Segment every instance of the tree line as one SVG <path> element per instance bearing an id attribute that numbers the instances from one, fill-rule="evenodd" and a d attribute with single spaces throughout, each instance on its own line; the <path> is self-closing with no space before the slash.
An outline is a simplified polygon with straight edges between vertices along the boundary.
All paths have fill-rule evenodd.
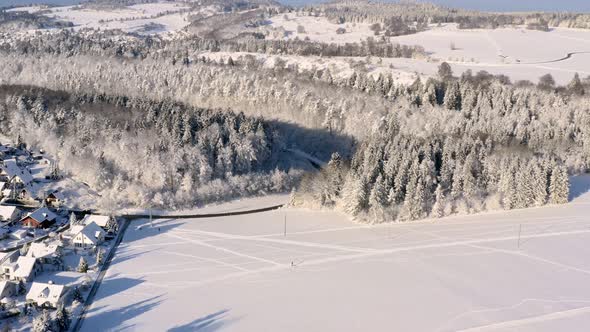
<path id="1" fill-rule="evenodd" d="M 75 94 L 18 86 L 1 86 L 0 132 L 14 140 L 45 149 L 58 159 L 60 169 L 87 183 L 102 195 L 102 204 L 115 204 L 139 206 L 165 206 L 180 207 L 227 199 L 236 196 L 258 194 L 262 192 L 279 192 L 289 189 L 298 172 L 286 173 L 290 169 L 279 166 L 281 139 L 273 126 L 260 119 L 226 111 L 190 107 L 170 101 L 154 102 L 146 99 L 90 94 Z"/>

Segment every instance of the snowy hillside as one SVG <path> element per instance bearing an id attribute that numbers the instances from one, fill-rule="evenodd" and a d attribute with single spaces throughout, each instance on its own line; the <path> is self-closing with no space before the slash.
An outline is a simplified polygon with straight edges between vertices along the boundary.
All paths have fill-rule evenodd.
<path id="1" fill-rule="evenodd" d="M 419 1 L 334 0 L 294 8 L 271 0 L 91 0 L 68 6 L 32 4 L 0 11 L 0 331 L 38 332 L 55 331 L 340 331 L 587 331 L 590 324 L 590 220 L 590 13 L 495 13 L 449 8 Z"/>
<path id="2" fill-rule="evenodd" d="M 558 330 L 583 331 L 590 322 L 590 292 L 585 284 L 589 282 L 590 266 L 587 259 L 590 233 L 586 216 L 590 197 L 587 177 L 574 181 L 573 202 L 565 206 L 512 211 L 405 224 L 366 226 L 352 223 L 340 214 L 287 209 L 267 213 L 215 219 L 167 220 L 155 221 L 151 227 L 147 221 L 138 221 L 131 224 L 83 326 L 82 331 L 125 329 L 147 331 L 252 331 L 256 330 L 305 331 L 553 331 Z M 217 211 L 232 210 L 232 205 L 222 206 Z M 283 236 L 285 217 L 287 221 L 287 235 Z"/>

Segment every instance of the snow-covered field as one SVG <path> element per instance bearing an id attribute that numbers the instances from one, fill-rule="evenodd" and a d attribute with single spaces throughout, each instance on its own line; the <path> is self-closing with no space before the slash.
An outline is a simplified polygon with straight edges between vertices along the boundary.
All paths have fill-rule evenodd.
<path id="1" fill-rule="evenodd" d="M 188 7 L 182 3 L 166 2 L 139 4 L 111 10 L 105 9 L 99 9 L 81 8 L 78 6 L 73 6 L 51 7 L 46 9 L 37 6 L 16 8 L 11 10 L 35 12 L 45 10 L 44 15 L 73 23 L 76 29 L 84 28 L 119 29 L 130 32 L 161 33 L 180 30 L 190 23 L 186 20 Z"/>
<path id="2" fill-rule="evenodd" d="M 496 74 L 504 74 L 509 76 L 514 80 L 526 79 L 536 82 L 539 77 L 550 72 L 555 78 L 557 82 L 563 84 L 569 82 L 577 71 L 583 77 L 590 75 L 590 71 L 587 65 L 590 61 L 590 30 L 556 28 L 549 32 L 533 31 L 520 28 L 509 28 L 490 30 L 458 30 L 454 24 L 441 27 L 434 27 L 430 30 L 413 35 L 396 37 L 391 39 L 401 44 L 413 45 L 417 44 L 422 46 L 430 53 L 431 58 L 451 63 L 457 74 L 469 69 L 475 71 L 484 70 Z M 435 74 L 438 64 L 425 62 L 421 60 L 399 59 L 393 59 L 391 62 L 398 67 L 404 67 L 408 70 L 415 71 L 429 75 Z M 556 61 L 576 52 L 581 52 L 566 60 Z M 451 43 L 455 45 L 455 50 L 451 50 Z"/>
<path id="3" fill-rule="evenodd" d="M 529 80 L 536 82 L 541 75 L 551 73 L 559 84 L 567 84 L 576 72 L 585 77 L 590 75 L 590 70 L 587 65 L 590 61 L 590 30 L 559 28 L 553 29 L 549 32 L 534 31 L 518 27 L 514 28 L 465 30 L 458 29 L 455 23 L 439 26 L 432 25 L 429 30 L 415 34 L 390 38 L 392 42 L 407 45 L 422 45 L 430 56 L 429 62 L 423 59 L 384 59 L 382 64 L 385 68 L 391 64 L 396 68 L 411 73 L 417 72 L 427 77 L 435 75 L 440 62 L 446 61 L 452 64 L 453 68 L 458 75 L 469 69 L 475 72 L 482 70 L 495 74 L 505 74 L 513 80 Z M 291 39 L 296 38 L 331 43 L 361 42 L 374 35 L 369 24 L 350 23 L 340 24 L 331 23 L 324 17 L 299 16 L 289 13 L 286 20 L 281 14 L 270 19 L 270 26 L 276 30 L 269 38 Z M 336 30 L 340 27 L 346 29 L 346 33 L 337 35 Z M 296 28 L 300 25 L 305 28 L 305 33 L 298 33 Z M 556 61 L 576 52 L 582 53 L 573 55 L 568 59 Z"/>
<path id="4" fill-rule="evenodd" d="M 590 323 L 590 246 L 590 221 L 587 217 L 590 201 L 588 177 L 575 180 L 572 189 L 573 202 L 564 206 L 466 216 L 417 223 L 371 226 L 355 224 L 339 213 L 296 210 L 291 209 L 228 218 L 155 221 L 152 227 L 140 221 L 131 224 L 83 325 L 83 330 L 192 331 L 454 331 L 458 330 L 497 331 L 586 331 Z M 216 211 L 235 209 L 236 204 L 217 206 Z M 285 216 L 287 221 L 287 235 L 283 236 Z"/>
<path id="5" fill-rule="evenodd" d="M 292 39 L 297 38 L 302 40 L 307 37 L 313 41 L 342 44 L 347 43 L 360 42 L 375 34 L 370 29 L 370 24 L 366 23 L 352 23 L 338 24 L 330 22 L 325 17 L 301 16 L 291 13 L 274 16 L 269 21 L 271 27 L 276 28 L 283 29 L 284 34 L 275 34 L 276 39 Z M 336 30 L 340 28 L 346 29 L 346 33 L 337 35 Z M 303 26 L 305 31 L 301 33 L 297 30 L 298 26 Z"/>

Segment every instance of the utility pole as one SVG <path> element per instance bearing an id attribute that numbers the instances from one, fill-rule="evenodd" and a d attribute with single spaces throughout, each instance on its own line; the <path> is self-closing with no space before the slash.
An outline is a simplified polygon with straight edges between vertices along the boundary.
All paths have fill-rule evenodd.
<path id="1" fill-rule="evenodd" d="M 518 243 L 518 248 L 520 248 L 520 242 L 521 236 L 522 224 L 520 224 L 519 227 Z"/>
<path id="2" fill-rule="evenodd" d="M 150 227 L 153 228 L 153 224 L 152 211 L 150 207 L 149 210 L 149 217 Z"/>
<path id="3" fill-rule="evenodd" d="M 286 238 L 287 232 L 287 218 L 285 213 L 284 218 L 284 235 Z"/>

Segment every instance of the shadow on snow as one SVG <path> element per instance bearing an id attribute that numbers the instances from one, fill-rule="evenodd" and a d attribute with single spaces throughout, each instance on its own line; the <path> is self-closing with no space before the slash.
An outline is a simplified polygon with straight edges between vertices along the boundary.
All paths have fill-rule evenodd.
<path id="1" fill-rule="evenodd" d="M 225 319 L 226 313 L 230 310 L 224 309 L 197 319 L 193 321 L 186 324 L 174 327 L 168 330 L 168 332 L 185 332 L 192 331 L 207 332 L 211 332 L 219 330 L 222 326 L 227 324 L 229 322 Z"/>

